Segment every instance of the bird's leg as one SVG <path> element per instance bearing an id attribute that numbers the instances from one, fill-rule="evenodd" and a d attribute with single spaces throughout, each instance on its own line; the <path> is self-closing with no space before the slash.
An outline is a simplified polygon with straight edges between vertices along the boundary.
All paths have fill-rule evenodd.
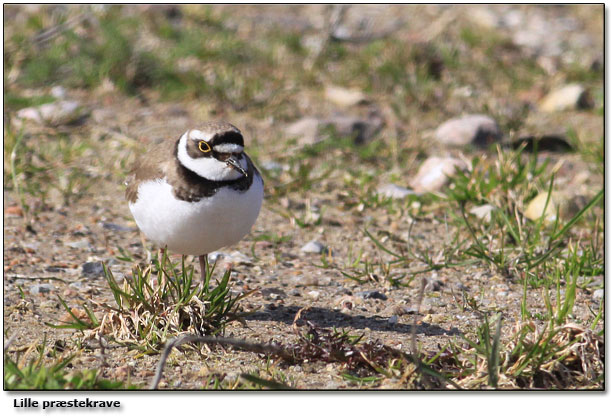
<path id="1" fill-rule="evenodd" d="M 158 273 L 158 283 L 161 288 L 164 288 L 166 284 L 166 277 L 162 270 L 163 270 L 164 262 L 167 255 L 166 248 L 167 247 L 161 247 L 163 248 L 159 248 L 159 252 L 158 259 L 159 265 L 162 266 L 162 267 Z M 150 264 L 152 261 L 151 259 Z"/>
<path id="2" fill-rule="evenodd" d="M 206 276 L 208 268 L 208 261 L 207 254 L 204 254 L 199 256 L 200 267 L 201 271 L 201 279 L 203 287 L 206 282 Z"/>
<path id="3" fill-rule="evenodd" d="M 147 264 L 151 262 L 152 258 L 152 256 L 151 251 L 149 251 L 146 245 L 146 238 L 143 232 L 141 230 L 140 233 L 140 238 L 142 247 L 146 254 L 146 260 Z"/>

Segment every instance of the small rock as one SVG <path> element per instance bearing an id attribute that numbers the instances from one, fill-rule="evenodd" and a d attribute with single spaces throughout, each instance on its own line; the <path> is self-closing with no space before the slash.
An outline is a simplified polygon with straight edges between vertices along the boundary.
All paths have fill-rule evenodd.
<path id="1" fill-rule="evenodd" d="M 23 247 L 27 254 L 28 253 L 34 253 L 39 249 L 40 245 L 40 243 L 36 242 L 32 242 L 30 243 L 25 243 L 24 242 Z"/>
<path id="2" fill-rule="evenodd" d="M 383 124 L 383 119 L 374 113 L 367 119 L 349 115 L 338 115 L 325 119 L 320 119 L 313 117 L 306 117 L 299 120 L 290 125 L 286 129 L 286 136 L 290 138 L 296 138 L 299 145 L 311 145 L 319 142 L 325 139 L 325 129 L 332 128 L 338 136 L 345 137 L 353 137 L 355 144 L 362 144 L 370 141 L 381 128 Z"/>
<path id="3" fill-rule="evenodd" d="M 388 320 L 389 325 L 394 325 L 398 323 L 398 316 L 396 315 L 392 315 Z"/>
<path id="4" fill-rule="evenodd" d="M 57 301 L 50 300 L 46 300 L 46 301 L 41 302 L 39 306 L 42 310 L 44 310 L 48 311 L 56 309 L 58 306 L 58 305 Z"/>
<path id="5" fill-rule="evenodd" d="M 79 241 L 69 242 L 64 245 L 66 245 L 72 248 L 78 249 L 82 249 L 89 248 L 90 246 L 89 241 L 85 239 Z"/>
<path id="6" fill-rule="evenodd" d="M 290 289 L 287 293 L 289 294 L 287 295 L 294 296 L 299 296 L 301 295 L 299 291 L 300 290 L 294 289 Z"/>
<path id="7" fill-rule="evenodd" d="M 54 125 L 68 124 L 75 121 L 81 117 L 83 113 L 80 104 L 75 101 L 63 101 L 48 103 L 34 107 L 30 107 L 22 109 L 17 112 L 17 118 L 21 120 L 29 120 L 38 123 L 48 123 Z"/>
<path id="8" fill-rule="evenodd" d="M 34 285 L 30 286 L 29 290 L 31 295 L 41 294 L 45 294 L 49 293 L 54 289 L 53 285 L 49 284 L 41 284 L 39 285 Z"/>
<path id="9" fill-rule="evenodd" d="M 338 115 L 330 118 L 324 121 L 324 125 L 333 127 L 337 135 L 345 137 L 352 137 L 356 145 L 362 145 L 370 141 L 383 126 L 383 119 L 374 113 L 367 119 L 361 118 L 355 116 L 343 115 Z"/>
<path id="10" fill-rule="evenodd" d="M 135 228 L 133 228 L 113 223 L 103 222 L 101 226 L 105 229 L 116 231 L 126 232 L 135 230 Z"/>
<path id="11" fill-rule="evenodd" d="M 7 217 L 21 217 L 23 216 L 23 212 L 20 206 L 15 205 L 13 206 L 8 206 L 5 210 L 4 212 Z"/>
<path id="12" fill-rule="evenodd" d="M 73 282 L 68 285 L 69 289 L 70 288 L 78 290 L 82 290 L 85 286 L 82 282 Z"/>
<path id="13" fill-rule="evenodd" d="M 322 244 L 315 240 L 313 240 L 309 242 L 302 246 L 300 250 L 305 253 L 309 253 L 320 254 L 325 252 L 326 251 L 326 247 Z"/>
<path id="14" fill-rule="evenodd" d="M 484 7 L 470 7 L 469 14 L 468 12 L 467 16 L 470 21 L 488 29 L 494 29 L 500 26 L 500 20 L 496 13 L 488 8 Z"/>
<path id="15" fill-rule="evenodd" d="M 262 295 L 267 298 L 273 300 L 279 300 L 286 296 L 286 294 L 282 289 L 274 288 L 266 288 L 261 290 Z"/>
<path id="16" fill-rule="evenodd" d="M 490 204 L 486 204 L 484 205 L 475 207 L 470 210 L 469 213 L 475 215 L 477 218 L 482 219 L 486 222 L 490 222 L 491 220 L 491 214 L 494 209 L 496 209 L 496 207 Z"/>
<path id="17" fill-rule="evenodd" d="M 582 86 L 578 84 L 569 84 L 558 89 L 554 90 L 544 97 L 540 103 L 540 110 L 547 112 L 555 112 L 574 109 L 585 109 L 593 107 L 593 103 L 588 91 Z"/>
<path id="18" fill-rule="evenodd" d="M 595 300 L 599 300 L 603 299 L 604 295 L 604 289 L 598 289 L 594 291 L 592 297 Z"/>
<path id="19" fill-rule="evenodd" d="M 284 170 L 284 166 L 276 161 L 269 160 L 261 163 L 261 166 L 266 170 L 271 171 L 275 171 L 280 172 Z"/>
<path id="20" fill-rule="evenodd" d="M 474 114 L 448 120 L 439 126 L 435 132 L 435 137 L 441 144 L 456 146 L 463 146 L 469 144 L 473 144 L 482 147 L 486 147 L 493 143 L 498 142 L 502 136 L 500 129 L 495 120 L 486 115 Z"/>
<path id="21" fill-rule="evenodd" d="M 469 289 L 470 288 L 462 283 L 457 283 L 455 287 L 458 291 L 468 291 Z"/>
<path id="22" fill-rule="evenodd" d="M 338 299 L 337 298 L 336 304 L 344 311 L 348 311 L 352 310 L 355 304 L 352 296 L 343 296 Z"/>
<path id="23" fill-rule="evenodd" d="M 558 211 L 562 217 L 564 212 L 563 204 L 566 200 L 561 198 L 560 194 L 557 192 L 553 192 L 548 201 L 548 205 L 546 205 L 548 197 L 548 192 L 541 192 L 533 199 L 529 203 L 524 213 L 524 216 L 533 221 L 538 221 L 544 213 L 544 222 L 551 223 L 556 220 Z"/>
<path id="24" fill-rule="evenodd" d="M 100 277 L 104 275 L 104 268 L 102 262 L 87 262 L 82 265 L 82 271 L 83 275 L 89 278 L 93 278 Z"/>
<path id="25" fill-rule="evenodd" d="M 417 314 L 418 312 L 416 308 L 412 306 L 406 306 L 402 305 L 398 307 L 397 307 L 395 311 L 398 315 L 406 315 Z"/>
<path id="26" fill-rule="evenodd" d="M 427 279 L 427 283 L 425 287 L 425 291 L 428 292 L 432 292 L 439 291 L 444 284 L 444 282 L 438 279 Z"/>
<path id="27" fill-rule="evenodd" d="M 318 300 L 321 294 L 321 292 L 314 290 L 312 290 L 306 294 L 308 298 L 314 300 Z"/>
<path id="28" fill-rule="evenodd" d="M 496 295 L 497 298 L 505 298 L 507 297 L 509 293 L 506 291 L 499 291 L 501 292 L 497 292 Z"/>
<path id="29" fill-rule="evenodd" d="M 230 253 L 225 253 L 216 251 L 209 254 L 209 262 L 214 262 L 218 260 L 222 260 L 222 266 L 226 267 L 230 265 L 253 265 L 252 259 L 238 251 L 234 251 Z"/>
<path id="30" fill-rule="evenodd" d="M 319 130 L 320 121 L 316 118 L 312 117 L 307 117 L 299 120 L 290 125 L 286 129 L 286 136 L 297 139 L 298 143 L 302 145 L 313 144 L 320 141 Z"/>
<path id="31" fill-rule="evenodd" d="M 410 184 L 417 193 L 421 193 L 437 191 L 447 184 L 450 176 L 454 175 L 457 168 L 462 170 L 467 168 L 467 164 L 460 159 L 452 158 L 430 157 L 420 167 L 415 177 L 411 180 Z"/>
<path id="32" fill-rule="evenodd" d="M 297 286 L 301 287 L 314 286 L 328 286 L 331 282 L 331 278 L 327 277 L 318 277 L 311 275 L 304 276 L 300 275 L 290 280 Z"/>
<path id="33" fill-rule="evenodd" d="M 53 86 L 50 91 L 51 95 L 57 99 L 64 99 L 66 96 L 66 90 L 64 87 L 60 86 Z"/>
<path id="34" fill-rule="evenodd" d="M 381 186 L 377 189 L 377 193 L 386 197 L 397 199 L 402 199 L 408 196 L 416 194 L 414 191 L 394 184 L 386 184 Z"/>
<path id="35" fill-rule="evenodd" d="M 325 95 L 326 99 L 335 104 L 340 106 L 347 107 L 353 106 L 362 103 L 366 102 L 367 99 L 364 93 L 359 90 L 353 89 L 348 89 L 341 87 L 332 86 L 328 86 L 325 90 Z"/>
<path id="36" fill-rule="evenodd" d="M 356 295 L 361 297 L 364 299 L 372 299 L 387 300 L 387 296 L 384 294 L 378 291 L 374 290 L 371 290 L 367 291 L 357 292 Z"/>

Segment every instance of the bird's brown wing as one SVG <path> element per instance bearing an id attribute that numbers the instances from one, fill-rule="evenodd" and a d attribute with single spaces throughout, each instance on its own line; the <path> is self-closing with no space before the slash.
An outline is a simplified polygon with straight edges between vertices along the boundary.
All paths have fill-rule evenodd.
<path id="1" fill-rule="evenodd" d="M 161 179 L 167 176 L 168 172 L 173 165 L 172 163 L 175 158 L 175 149 L 177 140 L 165 140 L 160 143 L 152 146 L 148 151 L 143 153 L 137 160 L 133 168 L 126 179 L 126 198 L 130 203 L 134 203 L 138 197 L 138 189 L 140 184 L 144 181 L 156 179 Z"/>

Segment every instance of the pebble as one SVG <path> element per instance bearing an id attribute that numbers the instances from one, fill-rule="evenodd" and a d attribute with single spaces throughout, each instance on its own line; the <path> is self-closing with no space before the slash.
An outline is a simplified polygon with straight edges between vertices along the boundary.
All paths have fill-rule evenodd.
<path id="1" fill-rule="evenodd" d="M 457 169 L 463 170 L 467 168 L 467 164 L 460 159 L 452 158 L 431 157 L 423 162 L 416 175 L 411 181 L 410 186 L 418 193 L 423 193 L 437 191 L 447 184 L 450 176 L 454 175 Z"/>
<path id="2" fill-rule="evenodd" d="M 208 257 L 210 263 L 214 263 L 216 261 L 221 261 L 223 266 L 231 265 L 237 265 L 241 264 L 246 265 L 253 265 L 252 259 L 238 251 L 234 251 L 230 253 L 216 251 L 209 254 Z"/>
<path id="3" fill-rule="evenodd" d="M 58 305 L 57 301 L 51 300 L 47 300 L 40 303 L 39 307 L 44 310 L 53 310 L 57 308 L 59 304 Z"/>
<path id="4" fill-rule="evenodd" d="M 582 109 L 591 108 L 593 104 L 588 91 L 582 86 L 578 84 L 569 84 L 552 91 L 541 100 L 539 108 L 545 112 L 555 112 L 574 109 Z"/>
<path id="5" fill-rule="evenodd" d="M 437 279 L 429 278 L 431 279 L 427 279 L 427 283 L 425 287 L 425 291 L 428 292 L 432 292 L 439 291 L 444 284 L 444 282 L 438 279 Z"/>
<path id="6" fill-rule="evenodd" d="M 333 86 L 327 86 L 325 90 L 325 98 L 329 101 L 337 105 L 344 107 L 349 107 L 368 101 L 365 95 L 362 91 L 354 89 L 349 89 L 341 87 Z"/>
<path id="7" fill-rule="evenodd" d="M 331 284 L 331 278 L 327 277 L 318 277 L 310 275 L 306 276 L 300 275 L 291 280 L 295 286 L 300 286 L 304 287 L 309 286 L 327 286 Z"/>
<path id="8" fill-rule="evenodd" d="M 8 206 L 5 210 L 4 212 L 6 216 L 11 217 L 22 217 L 23 215 L 23 211 L 20 206 L 15 205 L 13 206 Z"/>
<path id="9" fill-rule="evenodd" d="M 134 231 L 137 229 L 113 223 L 103 222 L 101 226 L 105 229 L 116 231 L 124 231 L 122 232 Z"/>
<path id="10" fill-rule="evenodd" d="M 417 314 L 418 312 L 419 311 L 415 308 L 417 307 L 409 306 L 402 306 L 400 307 L 401 311 L 398 313 L 402 315 L 406 315 Z"/>
<path id="11" fill-rule="evenodd" d="M 594 291 L 592 297 L 595 300 L 599 300 L 603 299 L 604 295 L 604 289 L 598 289 Z"/>
<path id="12" fill-rule="evenodd" d="M 386 184 L 381 186 L 377 189 L 377 193 L 386 197 L 396 199 L 402 199 L 408 196 L 417 194 L 413 190 L 409 189 L 393 184 Z"/>
<path id="13" fill-rule="evenodd" d="M 314 300 L 318 300 L 321 294 L 321 292 L 314 290 L 312 290 L 306 294 L 308 298 Z"/>
<path id="14" fill-rule="evenodd" d="M 300 290 L 294 289 L 290 289 L 287 293 L 289 294 L 287 295 L 294 296 L 299 296 L 301 295 L 299 291 Z"/>
<path id="15" fill-rule="evenodd" d="M 261 163 L 261 166 L 266 170 L 271 171 L 275 171 L 279 172 L 284 171 L 285 167 L 281 164 L 275 161 L 269 160 Z"/>
<path id="16" fill-rule="evenodd" d="M 348 311 L 352 310 L 355 304 L 354 303 L 353 297 L 349 296 L 345 296 L 338 298 L 336 301 L 336 305 L 341 307 L 340 308 L 344 311 Z"/>
<path id="17" fill-rule="evenodd" d="M 325 252 L 326 251 L 326 247 L 321 243 L 315 240 L 312 240 L 301 247 L 300 251 L 306 253 L 320 254 Z"/>
<path id="18" fill-rule="evenodd" d="M 458 291 L 468 291 L 469 289 L 469 287 L 461 283 L 457 283 L 455 287 Z"/>
<path id="19" fill-rule="evenodd" d="M 496 209 L 496 207 L 490 204 L 486 204 L 484 205 L 479 206 L 472 208 L 469 212 L 469 213 L 474 215 L 478 218 L 483 220 L 487 223 L 491 221 L 491 214 L 494 209 Z"/>
<path id="20" fill-rule="evenodd" d="M 383 126 L 383 119 L 374 113 L 367 119 L 349 115 L 336 115 L 324 121 L 323 126 L 332 126 L 337 135 L 343 137 L 352 137 L 355 144 L 360 145 L 370 142 L 373 138 Z"/>
<path id="21" fill-rule="evenodd" d="M 66 96 L 66 90 L 64 87 L 57 85 L 59 86 L 53 86 L 50 91 L 51 95 L 57 99 L 64 99 Z"/>
<path id="22" fill-rule="evenodd" d="M 325 139 L 325 134 L 326 128 L 332 127 L 338 137 L 353 137 L 356 144 L 362 144 L 370 141 L 382 127 L 384 121 L 374 113 L 368 118 L 363 118 L 355 116 L 339 114 L 326 119 L 320 119 L 313 117 L 305 117 L 289 125 L 285 130 L 287 137 L 297 139 L 298 144 L 303 145 L 311 145 L 319 142 Z"/>
<path id="23" fill-rule="evenodd" d="M 435 132 L 435 137 L 437 141 L 445 145 L 460 146 L 472 144 L 482 147 L 486 147 L 493 143 L 498 142 L 502 136 L 500 129 L 496 121 L 489 116 L 478 114 L 474 114 L 448 120 L 440 125 Z"/>
<path id="24" fill-rule="evenodd" d="M 64 244 L 72 248 L 78 249 L 82 249 L 89 248 L 90 246 L 89 241 L 85 239 L 83 239 L 83 240 L 65 243 L 67 244 Z"/>
<path id="25" fill-rule="evenodd" d="M 396 315 L 392 315 L 388 320 L 389 325 L 394 325 L 398 323 L 398 316 Z"/>
<path id="26" fill-rule="evenodd" d="M 305 117 L 289 125 L 285 130 L 287 138 L 296 138 L 299 144 L 304 145 L 309 144 L 313 144 L 320 141 L 319 132 L 319 127 L 320 123 L 319 119 L 312 117 Z"/>
<path id="27" fill-rule="evenodd" d="M 49 123 L 55 125 L 67 124 L 73 122 L 82 116 L 82 110 L 80 104 L 75 101 L 70 101 L 60 100 L 60 101 L 49 103 L 34 107 L 30 107 L 22 109 L 17 112 L 17 116 L 18 120 L 29 120 L 38 123 Z"/>
<path id="28" fill-rule="evenodd" d="M 50 284 L 42 284 L 38 285 L 34 285 L 30 286 L 29 290 L 30 294 L 34 295 L 39 294 L 46 294 L 51 292 L 54 288 L 54 286 Z"/>
<path id="29" fill-rule="evenodd" d="M 369 290 L 367 291 L 357 292 L 356 295 L 361 297 L 364 299 L 372 299 L 387 300 L 387 296 L 384 294 L 378 291 L 374 290 Z"/>
<path id="30" fill-rule="evenodd" d="M 279 300 L 286 296 L 285 292 L 281 289 L 275 288 L 267 288 L 261 290 L 262 295 L 268 299 L 273 300 Z"/>
<path id="31" fill-rule="evenodd" d="M 551 223 L 555 221 L 557 216 L 557 212 L 558 208 L 561 217 L 565 211 L 565 205 L 560 206 L 560 202 L 566 202 L 566 199 L 562 199 L 558 192 L 553 192 L 549 200 L 547 206 L 546 204 L 548 197 L 548 191 L 540 193 L 528 203 L 526 210 L 525 208 L 524 216 L 533 221 L 538 221 L 544 213 L 544 223 Z"/>
<path id="32" fill-rule="evenodd" d="M 102 262 L 86 262 L 81 266 L 83 275 L 89 278 L 93 278 L 100 277 L 104 275 L 104 268 Z"/>
<path id="33" fill-rule="evenodd" d="M 500 24 L 500 20 L 498 16 L 492 11 L 488 8 L 484 7 L 475 7 L 471 6 L 467 17 L 470 21 L 474 23 L 489 29 L 493 29 L 497 28 Z"/>

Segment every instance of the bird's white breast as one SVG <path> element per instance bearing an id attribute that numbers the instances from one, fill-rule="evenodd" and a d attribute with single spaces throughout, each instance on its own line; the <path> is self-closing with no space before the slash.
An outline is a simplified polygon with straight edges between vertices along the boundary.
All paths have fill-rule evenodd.
<path id="1" fill-rule="evenodd" d="M 206 254 L 237 242 L 247 234 L 256 220 L 260 210 L 263 198 L 263 181 L 256 175 L 249 190 L 240 192 L 227 187 L 220 188 L 213 196 L 203 198 L 197 202 L 188 202 L 177 199 L 172 193 L 172 187 L 163 179 L 144 182 L 139 186 L 137 201 L 128 205 L 140 229 L 147 237 L 161 246 L 167 246 L 169 250 L 180 254 L 199 255 Z"/>

